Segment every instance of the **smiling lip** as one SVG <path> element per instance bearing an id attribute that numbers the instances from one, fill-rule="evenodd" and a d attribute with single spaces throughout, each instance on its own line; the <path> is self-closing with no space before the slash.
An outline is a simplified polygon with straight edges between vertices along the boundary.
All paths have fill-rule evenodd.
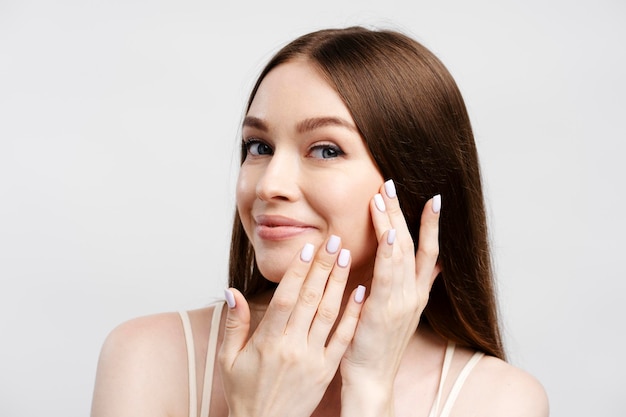
<path id="1" fill-rule="evenodd" d="M 262 239 L 269 240 L 280 240 L 287 239 L 314 229 L 314 227 L 308 224 L 286 217 L 278 215 L 260 215 L 255 217 L 257 235 Z"/>

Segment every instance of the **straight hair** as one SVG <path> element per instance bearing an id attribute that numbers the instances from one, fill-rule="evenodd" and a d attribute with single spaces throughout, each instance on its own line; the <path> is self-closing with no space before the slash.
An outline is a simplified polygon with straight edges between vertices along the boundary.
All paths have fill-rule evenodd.
<path id="1" fill-rule="evenodd" d="M 469 117 L 461 94 L 452 76 L 436 56 L 418 42 L 403 34 L 388 30 L 378 31 L 357 27 L 318 31 L 299 37 L 278 51 L 262 71 L 249 97 L 249 108 L 263 79 L 275 67 L 294 60 L 304 60 L 314 66 L 343 99 L 364 141 L 384 178 L 394 180 L 398 197 L 416 248 L 418 243 L 421 213 L 426 201 L 436 194 L 441 194 L 443 203 L 439 231 L 441 273 L 435 280 L 421 320 L 445 339 L 505 360 L 499 324 L 479 162 Z M 276 284 L 264 278 L 256 265 L 254 251 L 236 211 L 233 225 L 229 269 L 229 284 L 249 297 L 275 288 Z"/>

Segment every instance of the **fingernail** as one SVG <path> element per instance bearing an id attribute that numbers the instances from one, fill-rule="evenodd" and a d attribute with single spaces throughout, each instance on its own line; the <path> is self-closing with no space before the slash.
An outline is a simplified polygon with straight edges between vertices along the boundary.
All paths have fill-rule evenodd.
<path id="1" fill-rule="evenodd" d="M 388 229 L 387 242 L 390 246 L 391 245 L 394 243 L 396 236 L 396 230 L 394 229 L 390 229 L 389 231 Z"/>
<path id="2" fill-rule="evenodd" d="M 311 261 L 312 257 L 313 257 L 314 247 L 311 243 L 306 243 L 301 252 L 301 256 L 300 257 L 302 261 L 307 262 Z"/>
<path id="3" fill-rule="evenodd" d="M 385 192 L 389 198 L 395 198 L 397 194 L 394 182 L 390 179 L 384 183 Z"/>
<path id="4" fill-rule="evenodd" d="M 341 239 L 337 236 L 332 234 L 328 241 L 326 247 L 327 252 L 331 254 L 332 254 L 336 253 L 339 248 L 340 243 Z"/>
<path id="5" fill-rule="evenodd" d="M 441 196 L 442 195 L 438 194 L 433 197 L 432 209 L 434 213 L 439 213 L 441 209 Z"/>
<path id="6" fill-rule="evenodd" d="M 381 194 L 377 194 L 374 196 L 374 200 L 375 204 L 379 211 L 384 212 L 385 212 L 386 209 L 384 201 Z"/>
<path id="7" fill-rule="evenodd" d="M 347 249 L 341 249 L 337 262 L 340 267 L 347 267 L 348 264 L 350 259 L 350 251 Z"/>
<path id="8" fill-rule="evenodd" d="M 361 304 L 363 302 L 365 294 L 365 290 L 366 290 L 365 286 L 361 285 L 359 285 L 355 293 L 354 300 L 359 304 Z"/>
<path id="9" fill-rule="evenodd" d="M 225 299 L 227 304 L 230 309 L 234 308 L 236 305 L 236 303 L 233 292 L 229 289 L 225 289 L 224 292 Z"/>

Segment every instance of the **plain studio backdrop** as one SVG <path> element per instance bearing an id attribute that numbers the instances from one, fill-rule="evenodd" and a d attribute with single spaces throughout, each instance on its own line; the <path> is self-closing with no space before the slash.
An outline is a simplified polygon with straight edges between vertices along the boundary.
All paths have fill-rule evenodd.
<path id="1" fill-rule="evenodd" d="M 624 215 L 626 84 L 626 2 L 616 0 L 546 1 L 388 1 L 254 2 L 248 4 L 202 1 L 58 1 L 0 0 L 0 416 L 88 416 L 98 355 L 105 336 L 118 324 L 136 316 L 201 307 L 224 294 L 238 160 L 238 136 L 244 103 L 254 78 L 271 54 L 292 38 L 315 29 L 359 24 L 403 30 L 431 48 L 449 68 L 466 98 L 482 163 L 506 344 L 511 362 L 533 373 L 547 387 L 553 416 L 625 416 L 622 320 L 625 316 Z"/>

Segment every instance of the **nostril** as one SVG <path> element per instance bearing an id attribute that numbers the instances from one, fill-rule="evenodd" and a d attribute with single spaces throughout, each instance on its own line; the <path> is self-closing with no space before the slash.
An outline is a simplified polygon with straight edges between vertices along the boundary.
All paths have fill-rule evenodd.
<path id="1" fill-rule="evenodd" d="M 298 183 L 298 176 L 299 168 L 298 163 L 298 158 L 293 156 L 293 153 L 288 152 L 284 151 L 276 151 L 265 166 L 261 176 L 258 179 L 256 192 L 259 199 L 266 201 L 274 199 L 288 201 L 297 199 L 300 194 Z"/>
<path id="2" fill-rule="evenodd" d="M 256 193 L 259 199 L 266 201 L 273 200 L 271 199 L 288 201 L 297 199 L 299 192 L 297 182 L 287 176 L 284 173 L 282 177 L 265 177 L 260 180 L 257 185 Z"/>

